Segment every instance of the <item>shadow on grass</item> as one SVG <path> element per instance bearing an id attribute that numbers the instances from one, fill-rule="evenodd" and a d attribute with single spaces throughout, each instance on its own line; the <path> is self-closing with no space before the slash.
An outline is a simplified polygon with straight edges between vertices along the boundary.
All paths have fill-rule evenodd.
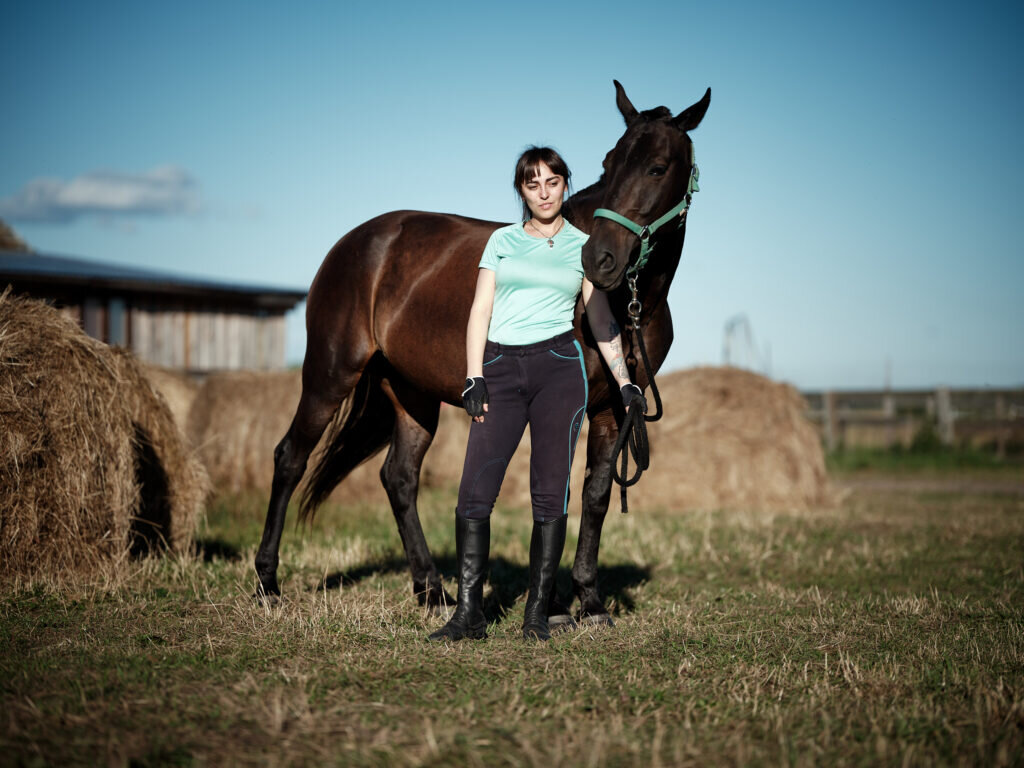
<path id="1" fill-rule="evenodd" d="M 208 563 L 216 559 L 221 559 L 231 561 L 237 561 L 241 559 L 241 551 L 236 547 L 222 540 L 216 539 L 197 539 L 193 541 L 193 551 L 196 556 L 201 557 L 204 562 Z"/>
<path id="2" fill-rule="evenodd" d="M 316 587 L 316 591 L 335 590 L 340 589 L 343 585 L 350 585 L 355 584 L 375 574 L 390 574 L 409 570 L 407 560 L 400 558 L 390 558 L 385 560 L 378 560 L 370 563 L 364 564 L 352 569 L 327 575 L 321 583 Z"/>
<path id="3" fill-rule="evenodd" d="M 484 607 L 489 622 L 497 621 L 504 617 L 518 600 L 524 598 L 529 586 L 529 569 L 527 564 L 510 561 L 501 556 L 490 559 L 488 581 L 492 588 Z M 629 589 L 651 579 L 650 569 L 628 564 L 598 568 L 598 582 L 606 604 L 613 602 L 615 606 L 614 614 L 632 613 L 636 606 Z M 406 559 L 394 557 L 367 563 L 346 571 L 330 574 L 316 587 L 317 591 L 340 589 L 344 585 L 351 585 L 377 574 L 409 573 Z M 565 606 L 571 605 L 573 597 L 571 567 L 558 568 L 556 587 L 560 601 Z M 436 563 L 441 574 L 455 578 L 457 574 L 457 563 L 453 556 L 437 558 Z"/>

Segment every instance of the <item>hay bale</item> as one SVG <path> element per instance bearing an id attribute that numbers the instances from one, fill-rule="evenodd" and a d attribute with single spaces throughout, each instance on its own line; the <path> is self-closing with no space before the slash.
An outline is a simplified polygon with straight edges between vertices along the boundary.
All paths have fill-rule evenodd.
<path id="1" fill-rule="evenodd" d="M 43 302 L 9 296 L 9 291 L 0 296 L 0 488 L 0 557 L 6 566 L 0 578 L 31 578 L 75 572 L 89 574 L 107 562 L 121 560 L 131 551 L 146 551 L 158 537 L 178 551 L 189 544 L 206 491 L 205 472 L 190 454 L 165 402 L 152 388 L 129 353 L 116 351 L 84 334 L 79 327 Z"/>
<path id="2" fill-rule="evenodd" d="M 200 386 L 197 381 L 186 373 L 176 370 L 149 364 L 140 363 L 143 373 L 156 390 L 161 394 L 169 407 L 176 423 L 184 435 L 187 431 L 188 417 Z"/>
<path id="3" fill-rule="evenodd" d="M 274 448 L 287 431 L 301 395 L 301 378 L 297 371 L 269 372 L 241 371 L 223 371 L 209 374 L 198 389 L 188 416 L 186 433 L 198 451 L 216 491 L 269 490 L 272 482 Z"/>
<path id="4" fill-rule="evenodd" d="M 651 447 L 651 468 L 629 492 L 630 509 L 703 509 L 796 510 L 834 503 L 834 495 L 827 477 L 821 444 L 812 424 L 805 418 L 806 405 L 796 389 L 742 369 L 704 367 L 663 374 L 657 380 L 666 412 L 662 420 L 648 424 Z M 442 411 L 441 427 L 425 461 L 425 475 L 433 486 L 458 486 L 470 421 L 459 408 Z M 529 475 L 530 434 L 528 429 L 505 475 L 499 503 L 510 507 L 530 507 Z M 589 422 L 585 422 L 577 447 L 570 478 L 570 513 L 578 514 L 584 476 Z M 618 510 L 618 486 L 613 486 L 610 510 Z M 648 391 L 651 410 L 655 406 Z"/>
<path id="5" fill-rule="evenodd" d="M 140 508 L 136 525 L 139 533 L 149 544 L 148 548 L 154 548 L 160 538 L 169 536 L 169 543 L 174 551 L 183 551 L 190 546 L 198 519 L 209 491 L 209 479 L 205 469 L 190 445 L 165 396 L 154 384 L 144 367 L 126 350 L 115 349 L 122 380 L 128 386 L 124 393 L 136 434 L 136 472 L 140 487 Z"/>
<path id="6" fill-rule="evenodd" d="M 800 394 L 790 385 L 773 381 L 750 371 L 728 367 L 698 367 L 658 377 L 665 408 L 665 418 L 650 425 L 651 469 L 630 494 L 631 507 L 635 498 L 637 509 L 648 507 L 718 509 L 781 510 L 804 509 L 833 502 L 821 443 L 811 423 L 805 418 L 806 406 Z"/>
<path id="7" fill-rule="evenodd" d="M 248 371 L 224 371 L 209 374 L 199 388 L 189 414 L 187 434 L 196 447 L 217 492 L 270 491 L 274 469 L 273 450 L 287 432 L 301 396 L 301 374 L 297 371 L 262 372 Z M 346 503 L 362 501 L 380 503 L 387 501 L 377 475 L 384 455 L 379 454 L 355 470 L 333 495 L 336 500 Z M 319 446 L 309 461 L 308 477 L 319 456 Z"/>
<path id="8" fill-rule="evenodd" d="M 803 509 L 832 502 L 820 440 L 806 417 L 804 400 L 795 389 L 750 372 L 732 368 L 697 368 L 661 375 L 658 380 L 665 407 L 665 418 L 649 425 L 653 467 L 630 492 L 631 509 L 709 509 L 728 508 L 758 510 Z M 273 449 L 287 431 L 301 392 L 300 373 L 227 372 L 210 375 L 197 395 L 189 420 L 189 434 L 199 449 L 216 488 L 229 491 L 254 490 L 269 491 L 273 473 Z M 443 405 L 437 435 L 425 458 L 420 488 L 458 488 L 470 422 L 462 409 Z M 377 476 L 384 454 L 379 454 L 355 470 L 331 497 L 340 503 L 388 503 Z M 530 507 L 529 472 L 530 438 L 528 429 L 507 471 L 500 497 L 502 506 Z M 588 426 L 585 422 L 577 448 L 570 481 L 570 509 L 578 512 L 585 466 Z M 613 494 L 611 510 L 618 508 L 617 494 Z M 320 446 L 310 459 L 310 468 L 315 464 Z"/>

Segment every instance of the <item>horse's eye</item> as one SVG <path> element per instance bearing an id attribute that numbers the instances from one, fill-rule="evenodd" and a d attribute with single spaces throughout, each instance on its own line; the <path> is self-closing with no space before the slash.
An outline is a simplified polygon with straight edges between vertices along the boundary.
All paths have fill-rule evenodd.
<path id="1" fill-rule="evenodd" d="M 667 168 L 662 165 L 658 165 L 650 168 L 647 175 L 654 176 L 663 176 L 666 172 Z"/>

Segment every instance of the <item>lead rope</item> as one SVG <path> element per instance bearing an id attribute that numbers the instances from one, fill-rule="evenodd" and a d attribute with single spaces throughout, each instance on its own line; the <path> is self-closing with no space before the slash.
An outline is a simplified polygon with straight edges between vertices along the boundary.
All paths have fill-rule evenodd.
<path id="1" fill-rule="evenodd" d="M 612 477 L 620 486 L 621 514 L 628 514 L 627 488 L 637 483 L 645 470 L 649 469 L 650 455 L 646 423 L 659 420 L 663 414 L 662 402 L 655 381 L 654 372 L 649 362 L 640 321 L 641 304 L 637 297 L 636 273 L 627 274 L 627 282 L 633 297 L 627 307 L 630 322 L 628 328 L 634 335 L 634 348 L 639 347 L 641 358 L 648 375 L 648 379 L 655 404 L 655 413 L 650 417 L 635 406 L 627 412 L 619 428 L 619 434 L 613 450 L 612 461 Z M 628 478 L 628 460 L 631 454 L 636 465 L 636 471 L 633 477 Z M 621 471 L 616 471 L 616 464 L 621 461 Z"/>

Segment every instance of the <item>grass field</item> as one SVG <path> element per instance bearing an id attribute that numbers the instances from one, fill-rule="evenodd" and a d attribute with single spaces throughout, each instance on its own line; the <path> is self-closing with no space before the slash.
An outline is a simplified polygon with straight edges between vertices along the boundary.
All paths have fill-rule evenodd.
<path id="1" fill-rule="evenodd" d="M 494 517 L 487 642 L 429 645 L 424 636 L 441 622 L 417 608 L 391 512 L 381 507 L 325 508 L 311 530 L 287 529 L 282 551 L 283 604 L 267 608 L 252 602 L 252 560 L 261 529 L 265 498 L 222 497 L 210 507 L 196 558 L 141 561 L 130 575 L 98 584 L 53 584 L 0 597 L 0 723 L 0 755 L 6 765 L 113 765 L 270 764 L 538 766 L 803 765 L 1024 765 L 1024 472 L 959 469 L 924 475 L 847 471 L 839 479 L 855 486 L 837 509 L 774 515 L 714 511 L 609 513 L 602 549 L 602 585 L 617 626 L 562 634 L 548 644 L 525 644 L 519 637 L 525 591 L 529 513 L 500 508 Z M 435 493 L 420 500 L 425 532 L 453 592 L 452 495 Z M 560 586 L 567 592 L 579 512 L 572 515 Z"/>

